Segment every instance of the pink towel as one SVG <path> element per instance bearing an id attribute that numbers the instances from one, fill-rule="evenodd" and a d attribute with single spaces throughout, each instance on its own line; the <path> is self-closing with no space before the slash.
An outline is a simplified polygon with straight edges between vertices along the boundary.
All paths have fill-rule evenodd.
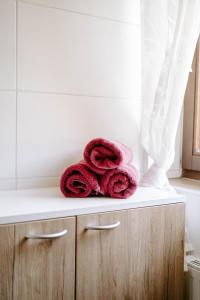
<path id="1" fill-rule="evenodd" d="M 66 169 L 61 178 L 60 185 L 61 190 L 65 197 L 81 197 L 94 196 L 98 195 L 100 189 L 98 181 L 96 175 L 88 168 L 84 162 L 80 162 L 80 163 L 72 165 Z"/>
<path id="2" fill-rule="evenodd" d="M 118 142 L 110 141 L 107 140 L 102 138 L 98 138 L 91 140 L 86 146 L 84 152 L 84 158 L 86 162 L 90 168 L 91 169 L 98 174 L 103 174 L 108 170 L 116 168 L 121 165 L 129 163 L 132 159 L 132 154 L 130 150 L 124 145 Z"/>
<path id="3" fill-rule="evenodd" d="M 104 175 L 102 175 L 100 182 L 100 190 L 102 195 L 107 196 L 114 198 L 127 198 L 131 196 L 135 191 L 137 187 L 137 176 L 138 178 L 137 172 L 135 168 L 129 165 L 119 167 L 115 169 L 107 171 Z"/>

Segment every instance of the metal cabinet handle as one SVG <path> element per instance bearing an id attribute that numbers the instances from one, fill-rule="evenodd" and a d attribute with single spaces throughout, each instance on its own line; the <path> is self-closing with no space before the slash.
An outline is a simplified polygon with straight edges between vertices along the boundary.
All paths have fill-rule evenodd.
<path id="1" fill-rule="evenodd" d="M 25 238 L 30 239 L 55 239 L 63 236 L 67 234 L 67 230 L 66 229 L 60 232 L 58 232 L 47 234 L 27 234 Z"/>
<path id="2" fill-rule="evenodd" d="M 99 225 L 89 225 L 85 227 L 85 230 L 109 230 L 114 229 L 118 227 L 119 227 L 120 223 L 120 221 L 119 221 L 115 223 L 110 225 L 101 225 L 103 226 Z"/>

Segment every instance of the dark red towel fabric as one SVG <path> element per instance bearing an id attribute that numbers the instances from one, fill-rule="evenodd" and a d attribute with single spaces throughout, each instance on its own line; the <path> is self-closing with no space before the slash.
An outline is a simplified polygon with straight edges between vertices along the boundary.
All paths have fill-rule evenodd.
<path id="1" fill-rule="evenodd" d="M 137 179 L 138 177 L 137 172 L 135 168 L 129 165 L 119 167 L 115 169 L 106 171 L 106 173 L 101 177 L 100 182 L 100 191 L 102 195 L 114 198 L 122 198 L 120 199 L 131 197 L 129 196 L 133 195 L 137 187 Z"/>
<path id="2" fill-rule="evenodd" d="M 107 170 L 115 169 L 119 166 L 129 163 L 132 159 L 132 154 L 130 150 L 124 145 L 118 142 L 113 141 L 109 141 L 105 139 L 101 138 L 97 138 L 92 140 L 86 145 L 84 152 L 84 157 L 85 161 L 92 171 L 93 170 L 95 173 L 103 175 Z"/>
<path id="3" fill-rule="evenodd" d="M 65 197 L 80 197 L 95 196 L 99 194 L 100 188 L 97 178 L 97 177 L 87 166 L 84 162 L 80 162 L 80 163 L 72 165 L 66 169 L 61 178 L 60 185 L 61 190 Z"/>

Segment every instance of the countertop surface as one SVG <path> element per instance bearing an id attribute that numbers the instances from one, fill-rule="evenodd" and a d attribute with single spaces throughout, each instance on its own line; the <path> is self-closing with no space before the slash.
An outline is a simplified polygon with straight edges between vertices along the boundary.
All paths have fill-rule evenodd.
<path id="1" fill-rule="evenodd" d="M 0 224 L 4 224 L 29 221 L 46 219 L 79 215 L 84 214 L 104 212 L 132 208 L 169 204 L 171 203 L 184 202 L 184 196 L 173 193 L 146 187 L 145 188 L 139 187 L 134 195 L 128 199 L 116 199 L 100 197 L 90 198 L 64 198 L 58 187 L 54 187 L 50 188 L 46 188 L 27 190 L 3 191 L 0 192 Z"/>

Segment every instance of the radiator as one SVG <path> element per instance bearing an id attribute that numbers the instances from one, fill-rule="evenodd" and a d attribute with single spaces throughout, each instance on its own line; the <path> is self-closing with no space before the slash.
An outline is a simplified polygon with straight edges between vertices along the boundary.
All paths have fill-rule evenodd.
<path id="1" fill-rule="evenodd" d="M 185 300 L 200 300 L 200 259 L 198 258 L 193 258 L 188 264 L 188 272 L 186 273 L 185 290 L 184 296 Z"/>

